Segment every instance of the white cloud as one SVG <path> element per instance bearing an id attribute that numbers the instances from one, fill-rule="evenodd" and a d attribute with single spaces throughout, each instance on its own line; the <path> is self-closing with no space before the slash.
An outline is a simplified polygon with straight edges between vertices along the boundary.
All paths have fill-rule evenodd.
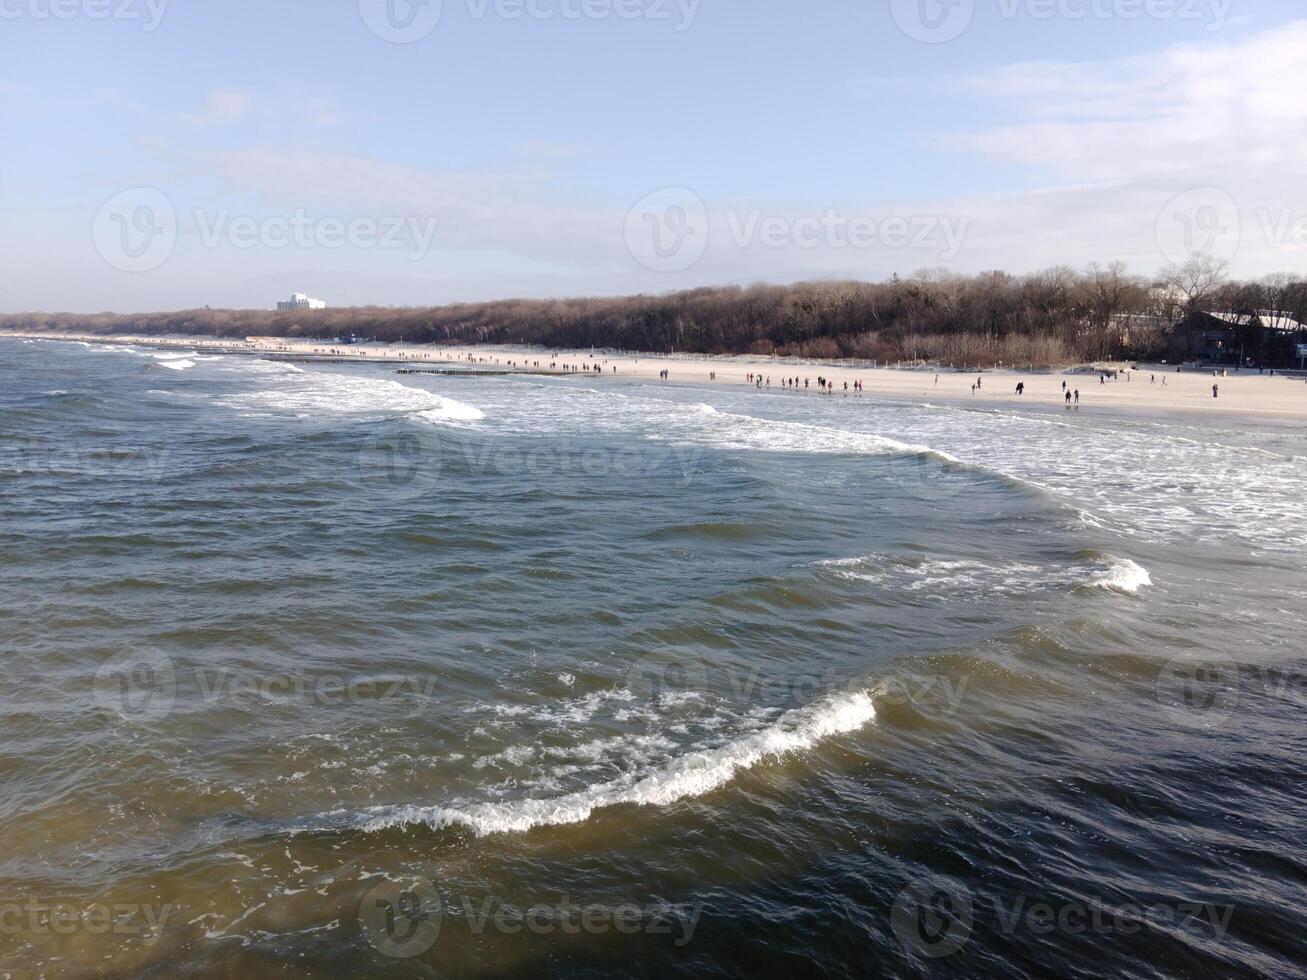
<path id="1" fill-rule="evenodd" d="M 953 137 L 947 141 L 952 148 L 973 150 L 1009 162 L 1041 168 L 1068 180 L 1133 180 L 1167 174 L 1182 178 L 1192 174 L 1241 182 L 1254 171 L 1279 176 L 1278 168 L 1300 161 L 1307 146 L 1307 101 L 1300 95 L 1307 86 L 1307 20 L 1231 43 L 1212 42 L 1177 46 L 1154 56 L 1114 59 L 1096 63 L 1021 63 L 969 81 L 969 88 L 1007 104 L 1025 119 L 1012 124 Z"/>
<path id="2" fill-rule="evenodd" d="M 182 120 L 191 125 L 210 125 L 234 122 L 247 115 L 254 105 L 254 99 L 250 93 L 232 90 L 221 89 L 210 92 L 203 106 L 196 111 L 182 114 Z"/>
<path id="3" fill-rule="evenodd" d="M 214 126 L 252 120 L 262 123 L 322 127 L 338 125 L 346 117 L 333 99 L 321 95 L 296 92 L 283 92 L 270 95 L 261 93 L 257 100 L 251 92 L 228 89 L 210 91 L 202 107 L 194 111 L 181 114 L 182 122 L 192 126 Z"/>

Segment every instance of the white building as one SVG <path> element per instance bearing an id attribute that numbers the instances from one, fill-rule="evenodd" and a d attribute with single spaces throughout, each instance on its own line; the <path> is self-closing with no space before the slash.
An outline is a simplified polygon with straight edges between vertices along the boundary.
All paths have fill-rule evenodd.
<path id="1" fill-rule="evenodd" d="M 302 293 L 294 293 L 289 301 L 278 301 L 277 310 L 282 312 L 289 311 L 318 310 L 326 309 L 326 302 L 311 298 Z"/>

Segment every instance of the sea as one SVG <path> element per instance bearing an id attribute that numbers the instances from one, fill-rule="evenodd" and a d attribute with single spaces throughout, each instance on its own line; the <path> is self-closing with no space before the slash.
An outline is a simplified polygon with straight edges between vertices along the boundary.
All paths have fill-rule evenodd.
<path id="1" fill-rule="evenodd" d="M 1282 977 L 1307 975 L 1307 661 L 1307 431 L 1249 419 L 1000 408 L 678 382 L 675 362 L 647 360 L 636 375 L 398 374 L 394 364 L 296 362 L 205 350 L 3 338 L 0 353 L 0 977 Z"/>

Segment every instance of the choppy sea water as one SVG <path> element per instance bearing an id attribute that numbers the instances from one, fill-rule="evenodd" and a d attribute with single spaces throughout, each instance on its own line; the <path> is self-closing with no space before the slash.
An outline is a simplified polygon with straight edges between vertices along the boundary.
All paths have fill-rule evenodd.
<path id="1" fill-rule="evenodd" d="M 382 366 L 279 363 L 244 357 L 0 339 L 0 779 L 0 973 L 21 976 L 1301 976 L 1307 896 L 1303 754 L 1307 435 L 1251 423 L 1112 418 L 1084 412 L 1033 414 L 605 378 L 399 376 Z"/>

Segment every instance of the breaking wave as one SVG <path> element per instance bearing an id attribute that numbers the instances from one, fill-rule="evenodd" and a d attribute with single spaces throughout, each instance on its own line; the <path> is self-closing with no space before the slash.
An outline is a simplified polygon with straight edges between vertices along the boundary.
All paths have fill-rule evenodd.
<path id="1" fill-rule="evenodd" d="M 874 720 L 876 714 L 871 691 L 856 691 L 838 694 L 788 712 L 764 729 L 735 738 L 717 747 L 690 752 L 651 770 L 633 772 L 608 782 L 555 798 L 440 806 L 409 805 L 377 807 L 349 814 L 333 813 L 332 818 L 344 817 L 347 825 L 370 832 L 422 824 L 432 829 L 466 827 L 478 836 L 525 832 L 535 827 L 577 824 L 585 821 L 597 810 L 625 804 L 658 807 L 714 791 L 758 763 L 808 751 L 829 737 L 858 731 Z"/>
<path id="2" fill-rule="evenodd" d="M 932 559 L 884 555 L 872 555 L 819 562 L 817 566 L 835 578 L 897 589 L 941 601 L 953 599 L 1027 594 L 1038 591 L 1090 588 L 1134 594 L 1152 584 L 1150 573 L 1135 561 L 1106 555 L 1081 555 L 1070 562 L 1042 563 L 969 559 Z"/>

